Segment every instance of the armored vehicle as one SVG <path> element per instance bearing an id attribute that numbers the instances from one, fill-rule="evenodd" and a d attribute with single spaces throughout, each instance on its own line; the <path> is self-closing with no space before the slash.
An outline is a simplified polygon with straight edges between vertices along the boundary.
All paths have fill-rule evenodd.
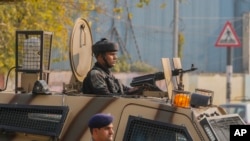
<path id="1" fill-rule="evenodd" d="M 88 126 L 88 121 L 93 114 L 100 113 L 109 113 L 114 116 L 114 141 L 224 141 L 229 140 L 229 129 L 230 125 L 246 124 L 237 114 L 227 114 L 224 109 L 213 104 L 213 91 L 198 88 L 193 92 L 185 91 L 182 80 L 183 73 L 196 70 L 194 66 L 187 70 L 182 69 L 180 59 L 176 58 L 162 58 L 163 71 L 161 72 L 139 76 L 132 79 L 131 86 L 140 86 L 145 88 L 141 95 L 114 95 L 104 96 L 89 94 L 84 94 L 80 92 L 81 83 L 86 75 L 92 64 L 92 55 L 91 51 L 92 41 L 92 35 L 87 21 L 83 19 L 78 19 L 73 29 L 70 44 L 70 50 L 69 55 L 73 76 L 71 82 L 63 85 L 63 91 L 59 93 L 50 92 L 48 85 L 49 69 L 49 62 L 44 59 L 50 57 L 46 51 L 51 49 L 48 47 L 51 43 L 51 35 L 49 32 L 37 31 L 16 31 L 16 42 L 16 83 L 15 92 L 11 93 L 3 91 L 0 94 L 0 141 L 87 141 L 91 140 L 91 136 Z M 157 86 L 157 81 L 165 81 L 167 90 L 163 90 Z"/>

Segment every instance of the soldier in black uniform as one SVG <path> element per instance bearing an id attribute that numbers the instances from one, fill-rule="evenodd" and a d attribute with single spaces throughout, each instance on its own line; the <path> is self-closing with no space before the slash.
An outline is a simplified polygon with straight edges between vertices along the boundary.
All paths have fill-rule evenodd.
<path id="1" fill-rule="evenodd" d="M 114 77 L 110 70 L 116 63 L 118 58 L 117 57 L 117 52 L 119 49 L 118 44 L 111 42 L 105 38 L 104 38 L 92 45 L 92 51 L 97 61 L 96 62 L 93 67 L 88 73 L 83 82 L 82 92 L 85 94 L 89 94 L 108 95 L 116 95 L 129 94 L 127 95 L 133 94 L 137 94 L 142 92 L 142 89 L 137 87 L 131 88 L 122 84 L 119 80 Z"/>

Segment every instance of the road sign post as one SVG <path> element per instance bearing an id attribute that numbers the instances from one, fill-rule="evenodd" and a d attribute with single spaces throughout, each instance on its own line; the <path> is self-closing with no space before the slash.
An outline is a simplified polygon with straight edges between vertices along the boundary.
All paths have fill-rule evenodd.
<path id="1" fill-rule="evenodd" d="M 240 41 L 234 29 L 229 21 L 224 25 L 224 27 L 219 36 L 216 42 L 215 46 L 220 47 L 227 47 L 227 63 L 226 72 L 227 76 L 226 87 L 226 103 L 230 103 L 231 95 L 231 84 L 233 71 L 233 67 L 232 56 L 233 58 L 232 51 L 232 47 L 240 47 L 241 45 Z"/>
<path id="2" fill-rule="evenodd" d="M 226 84 L 226 103 L 230 103 L 231 95 L 231 87 L 232 75 L 233 71 L 232 60 L 232 49 L 231 47 L 227 47 L 227 64 L 226 71 L 227 77 L 226 81 L 227 79 Z"/>

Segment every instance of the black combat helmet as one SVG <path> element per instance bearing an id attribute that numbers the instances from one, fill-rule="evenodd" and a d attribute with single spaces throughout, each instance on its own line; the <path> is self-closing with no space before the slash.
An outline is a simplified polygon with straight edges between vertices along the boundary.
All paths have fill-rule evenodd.
<path id="1" fill-rule="evenodd" d="M 101 40 L 97 42 L 92 46 L 92 50 L 95 56 L 96 56 L 100 53 L 109 52 L 118 51 L 119 49 L 118 44 L 110 41 L 108 39 L 104 38 L 101 39 Z"/>

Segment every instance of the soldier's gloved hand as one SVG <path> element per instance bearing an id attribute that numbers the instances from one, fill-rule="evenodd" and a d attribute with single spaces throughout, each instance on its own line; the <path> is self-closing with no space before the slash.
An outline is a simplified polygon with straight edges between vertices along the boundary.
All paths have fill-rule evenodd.
<path id="1" fill-rule="evenodd" d="M 140 87 L 135 87 L 131 88 L 127 94 L 130 95 L 142 95 L 144 90 L 144 87 L 142 86 Z"/>

